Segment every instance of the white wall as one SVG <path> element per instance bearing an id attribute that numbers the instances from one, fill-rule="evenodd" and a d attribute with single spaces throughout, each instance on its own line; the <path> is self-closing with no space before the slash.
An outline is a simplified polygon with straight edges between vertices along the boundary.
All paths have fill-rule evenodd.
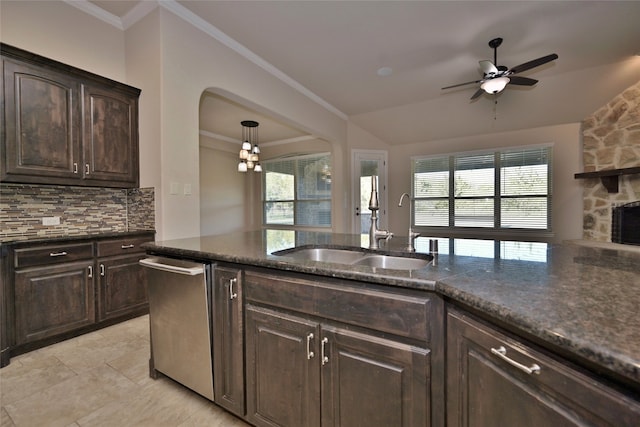
<path id="1" fill-rule="evenodd" d="M 91 17 L 76 8 L 57 1 L 15 1 L 1 0 L 0 5 L 0 40 L 5 43 L 121 82 L 126 82 L 125 49 L 125 34 L 111 25 Z"/>
<path id="2" fill-rule="evenodd" d="M 168 11 L 161 9 L 162 83 L 162 165 L 162 193 L 165 200 L 162 205 L 162 224 L 163 238 L 174 238 L 200 235 L 199 200 L 199 144 L 198 125 L 200 97 L 204 90 L 214 88 L 235 94 L 240 97 L 289 118 L 301 128 L 343 145 L 346 138 L 346 122 L 329 112 L 231 50 Z M 168 196 L 169 182 L 175 182 L 180 185 L 192 184 L 193 196 Z M 251 218 L 250 228 L 260 218 Z"/>
<path id="3" fill-rule="evenodd" d="M 237 149 L 232 152 L 217 148 L 224 144 L 201 135 L 202 140 L 200 145 L 199 154 L 200 178 L 200 231 L 202 235 L 213 235 L 236 231 L 244 231 L 248 222 L 246 216 L 251 211 L 247 208 L 246 185 L 246 180 L 251 174 L 241 174 L 237 172 L 238 156 Z"/>

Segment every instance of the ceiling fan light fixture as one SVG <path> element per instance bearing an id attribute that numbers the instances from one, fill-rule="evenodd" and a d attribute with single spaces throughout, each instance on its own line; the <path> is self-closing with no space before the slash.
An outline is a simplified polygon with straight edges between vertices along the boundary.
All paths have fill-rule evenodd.
<path id="1" fill-rule="evenodd" d="M 481 88 L 487 93 L 491 94 L 495 94 L 501 92 L 511 80 L 507 77 L 503 76 L 504 77 L 499 77 L 491 79 L 485 81 L 481 84 Z"/>

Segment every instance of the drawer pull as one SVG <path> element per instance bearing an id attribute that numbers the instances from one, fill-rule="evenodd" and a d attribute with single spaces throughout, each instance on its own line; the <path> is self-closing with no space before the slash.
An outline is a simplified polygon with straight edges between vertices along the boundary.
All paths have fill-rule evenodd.
<path id="1" fill-rule="evenodd" d="M 329 358 L 326 354 L 326 346 L 329 340 L 326 336 L 321 342 L 321 358 L 322 364 L 323 366 L 329 362 Z"/>
<path id="2" fill-rule="evenodd" d="M 311 351 L 311 349 L 310 345 L 311 341 L 314 337 L 314 335 L 313 333 L 309 333 L 306 338 L 307 358 L 308 360 L 313 358 L 315 355 L 313 351 Z"/>
<path id="3" fill-rule="evenodd" d="M 105 275 L 105 268 L 104 264 L 100 264 L 100 276 L 104 277 Z"/>
<path id="4" fill-rule="evenodd" d="M 234 291 L 233 287 L 236 282 L 237 284 L 237 278 L 233 278 L 229 280 L 229 290 L 230 300 L 237 298 L 238 294 L 235 292 Z"/>
<path id="5" fill-rule="evenodd" d="M 74 174 L 78 174 L 78 164 L 79 163 L 75 162 L 73 164 L 73 172 Z"/>
<path id="6" fill-rule="evenodd" d="M 93 278 L 93 268 L 92 266 L 88 266 L 88 278 Z"/>
<path id="7" fill-rule="evenodd" d="M 90 174 L 90 166 L 87 162 L 87 164 L 85 164 L 85 174 L 88 175 Z"/>
<path id="8" fill-rule="evenodd" d="M 135 248 L 135 245 L 134 244 L 130 244 L 128 245 L 121 245 L 121 249 L 128 249 Z"/>
<path id="9" fill-rule="evenodd" d="M 503 345 L 498 348 L 491 348 L 492 353 L 508 363 L 513 366 L 529 374 L 539 374 L 541 369 L 540 365 L 533 364 L 529 367 L 522 364 L 510 358 L 506 355 L 507 351 Z"/>
<path id="10" fill-rule="evenodd" d="M 64 256 L 68 255 L 68 253 L 64 251 L 60 252 L 54 252 L 50 253 L 50 257 L 55 257 Z"/>

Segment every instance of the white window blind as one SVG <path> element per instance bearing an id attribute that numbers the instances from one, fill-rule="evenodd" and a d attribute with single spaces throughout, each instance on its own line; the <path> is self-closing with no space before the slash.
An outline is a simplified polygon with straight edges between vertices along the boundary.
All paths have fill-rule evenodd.
<path id="1" fill-rule="evenodd" d="M 326 153 L 321 154 L 305 155 L 267 161 L 263 162 L 263 221 L 265 225 L 324 227 L 331 227 L 331 172 L 330 155 Z"/>
<path id="2" fill-rule="evenodd" d="M 479 153 L 459 153 L 440 157 L 414 158 L 412 164 L 413 194 L 415 202 L 414 227 L 459 228 L 505 230 L 551 230 L 551 146 L 540 146 Z"/>

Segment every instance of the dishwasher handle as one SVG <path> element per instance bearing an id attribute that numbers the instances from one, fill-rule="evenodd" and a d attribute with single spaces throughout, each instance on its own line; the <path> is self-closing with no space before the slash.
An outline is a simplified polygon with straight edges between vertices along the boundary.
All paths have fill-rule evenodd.
<path id="1" fill-rule="evenodd" d="M 157 258 L 147 258 L 139 261 L 141 265 L 154 269 L 159 270 L 180 274 L 192 276 L 198 275 L 204 273 L 204 266 L 201 264 L 189 263 L 191 267 L 180 266 L 162 262 Z"/>

